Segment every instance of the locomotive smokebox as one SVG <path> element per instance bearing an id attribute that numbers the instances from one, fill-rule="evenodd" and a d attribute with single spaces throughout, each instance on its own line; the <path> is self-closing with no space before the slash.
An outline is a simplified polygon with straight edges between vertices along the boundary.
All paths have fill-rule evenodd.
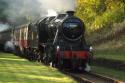
<path id="1" fill-rule="evenodd" d="M 70 16 L 74 16 L 74 13 L 76 12 L 72 11 L 67 11 L 67 14 Z"/>

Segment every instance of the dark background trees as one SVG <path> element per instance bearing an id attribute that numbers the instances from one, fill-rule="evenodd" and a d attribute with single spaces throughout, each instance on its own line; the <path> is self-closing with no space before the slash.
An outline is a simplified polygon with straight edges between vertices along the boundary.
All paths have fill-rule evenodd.
<path id="1" fill-rule="evenodd" d="M 6 0 L 0 0 L 0 22 L 6 22 L 7 21 L 7 17 L 5 13 L 4 12 L 4 11 L 7 7 L 8 6 L 6 2 L 4 1 Z"/>

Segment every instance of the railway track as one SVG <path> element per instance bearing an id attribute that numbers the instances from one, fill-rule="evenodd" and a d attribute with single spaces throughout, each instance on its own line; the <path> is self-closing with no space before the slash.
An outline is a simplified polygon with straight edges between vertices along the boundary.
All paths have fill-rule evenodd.
<path id="1" fill-rule="evenodd" d="M 94 73 L 91 72 L 87 73 L 89 72 L 79 73 L 66 72 L 64 71 L 62 72 L 72 77 L 79 83 L 125 83 L 125 82 L 123 82 L 119 80 L 118 80 L 105 76 Z"/>

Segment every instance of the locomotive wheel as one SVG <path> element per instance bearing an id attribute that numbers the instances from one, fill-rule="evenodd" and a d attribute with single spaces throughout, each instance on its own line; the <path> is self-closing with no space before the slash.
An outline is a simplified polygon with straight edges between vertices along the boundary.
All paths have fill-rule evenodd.
<path id="1" fill-rule="evenodd" d="M 55 49 L 53 45 L 50 45 L 46 46 L 45 50 L 46 48 L 45 53 L 45 58 L 44 56 L 45 60 L 44 58 L 46 64 L 51 66 L 54 67 L 55 65 Z"/>
<path id="2" fill-rule="evenodd" d="M 46 51 L 43 58 L 43 62 L 47 65 L 49 65 L 49 51 Z"/>
<path id="3" fill-rule="evenodd" d="M 47 58 L 47 63 L 49 66 L 52 61 L 52 57 L 51 59 L 52 53 L 51 54 L 52 50 L 51 48 L 48 49 Z"/>
<path id="4" fill-rule="evenodd" d="M 36 53 L 36 61 L 40 62 L 40 56 L 41 58 L 39 50 L 36 50 L 35 55 Z"/>
<path id="5" fill-rule="evenodd" d="M 33 51 L 33 57 L 34 61 L 37 61 L 38 55 L 37 54 L 37 50 L 35 48 Z"/>
<path id="6" fill-rule="evenodd" d="M 36 49 L 32 49 L 32 61 L 35 61 L 33 62 L 37 61 L 37 54 Z"/>
<path id="7" fill-rule="evenodd" d="M 34 61 L 34 58 L 33 49 L 29 48 L 28 53 L 28 57 L 29 61 Z"/>
<path id="8" fill-rule="evenodd" d="M 27 49 L 23 48 L 22 57 L 25 58 L 26 58 L 26 50 Z"/>
<path id="9" fill-rule="evenodd" d="M 93 52 L 89 52 L 89 57 L 88 62 L 90 65 L 93 59 L 93 55 L 94 56 Z"/>
<path id="10" fill-rule="evenodd" d="M 58 69 L 63 70 L 64 66 L 63 65 L 63 60 L 61 58 L 57 63 L 57 67 Z"/>
<path id="11" fill-rule="evenodd" d="M 28 49 L 25 49 L 25 58 L 28 59 Z"/>
<path id="12" fill-rule="evenodd" d="M 15 46 L 15 50 L 14 54 L 18 56 L 20 56 L 20 48 L 17 46 Z"/>
<path id="13" fill-rule="evenodd" d="M 43 57 L 44 59 L 44 53 L 41 53 L 39 50 L 38 56 L 39 54 L 38 59 L 39 62 L 44 62 Z"/>
<path id="14" fill-rule="evenodd" d="M 30 49 L 28 47 L 26 55 L 28 60 L 30 61 Z"/>

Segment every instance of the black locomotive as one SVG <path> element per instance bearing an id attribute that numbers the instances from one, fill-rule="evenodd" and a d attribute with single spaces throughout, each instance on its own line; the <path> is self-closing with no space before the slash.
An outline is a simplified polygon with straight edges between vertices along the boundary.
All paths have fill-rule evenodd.
<path id="1" fill-rule="evenodd" d="M 29 59 L 30 60 L 36 60 L 44 62 L 46 64 L 50 64 L 51 62 L 53 67 L 54 66 L 61 68 L 76 69 L 81 69 L 83 70 L 87 68 L 88 70 L 88 62 L 90 57 L 89 48 L 86 43 L 84 35 L 85 30 L 85 26 L 81 19 L 77 18 L 79 17 L 74 16 L 74 12 L 73 11 L 69 11 L 65 14 L 60 14 L 56 16 L 46 17 L 42 19 L 35 22 L 17 27 L 12 31 L 13 37 L 12 37 L 14 41 L 15 51 L 16 53 L 20 51 L 23 55 L 23 57 L 25 57 Z"/>

